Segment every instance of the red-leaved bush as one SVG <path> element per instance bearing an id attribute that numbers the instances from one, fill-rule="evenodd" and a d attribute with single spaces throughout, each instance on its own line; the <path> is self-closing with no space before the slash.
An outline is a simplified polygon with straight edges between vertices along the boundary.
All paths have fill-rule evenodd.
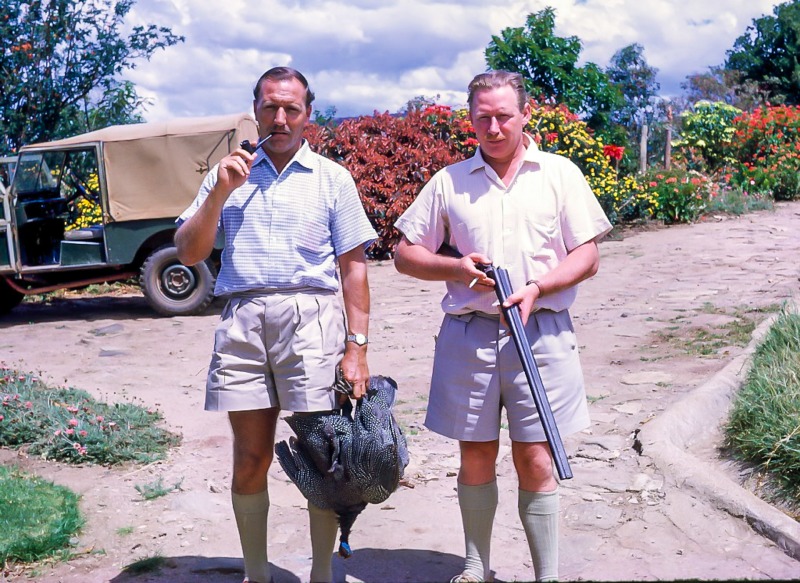
<path id="1" fill-rule="evenodd" d="M 464 159 L 458 143 L 451 138 L 448 125 L 442 123 L 439 114 L 426 110 L 410 112 L 401 117 L 385 113 L 348 119 L 333 128 L 311 124 L 306 129 L 306 137 L 314 151 L 341 164 L 350 171 L 358 187 L 365 210 L 380 238 L 367 251 L 370 258 L 383 259 L 392 257 L 400 235 L 393 225 L 433 174 L 445 166 Z"/>

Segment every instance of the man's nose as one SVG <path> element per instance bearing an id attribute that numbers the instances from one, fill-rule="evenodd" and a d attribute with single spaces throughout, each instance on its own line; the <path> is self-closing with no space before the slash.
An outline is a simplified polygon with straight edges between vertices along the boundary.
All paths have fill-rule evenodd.
<path id="1" fill-rule="evenodd" d="M 286 125 L 286 113 L 284 107 L 279 107 L 276 112 L 275 119 L 275 125 Z"/>
<path id="2" fill-rule="evenodd" d="M 499 127 L 499 123 L 496 117 L 492 117 L 490 121 L 490 124 L 488 129 L 488 133 L 493 134 L 498 134 L 500 131 Z"/>

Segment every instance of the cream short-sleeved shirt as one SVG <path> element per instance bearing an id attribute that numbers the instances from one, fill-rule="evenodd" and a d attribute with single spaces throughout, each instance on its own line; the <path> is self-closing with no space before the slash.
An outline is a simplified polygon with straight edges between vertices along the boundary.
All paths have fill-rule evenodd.
<path id="1" fill-rule="evenodd" d="M 564 260 L 570 251 L 587 242 L 600 239 L 613 228 L 578 167 L 566 157 L 540 151 L 531 137 L 525 134 L 529 145 L 516 175 L 508 188 L 483 159 L 479 148 L 472 158 L 446 167 L 433 176 L 395 225 L 410 242 L 435 253 L 445 242 L 463 255 L 475 252 L 488 256 L 494 265 L 508 270 L 513 290 L 519 290 L 528 280 L 540 278 Z M 442 301 L 444 313 L 461 314 L 475 311 L 496 314 L 498 304 L 495 292 L 475 290 L 462 283 L 448 281 L 446 294 Z M 536 307 L 556 311 L 568 309 L 576 298 L 577 286 L 537 299 Z"/>

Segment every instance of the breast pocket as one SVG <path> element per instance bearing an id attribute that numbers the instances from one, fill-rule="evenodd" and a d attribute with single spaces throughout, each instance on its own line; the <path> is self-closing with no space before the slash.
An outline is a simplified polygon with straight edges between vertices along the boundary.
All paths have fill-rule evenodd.
<path id="1" fill-rule="evenodd" d="M 557 218 L 553 216 L 546 216 L 538 215 L 536 216 L 524 216 L 520 224 L 520 248 L 525 255 L 536 260 L 546 259 L 553 256 L 553 251 L 559 244 L 558 242 L 560 231 Z"/>

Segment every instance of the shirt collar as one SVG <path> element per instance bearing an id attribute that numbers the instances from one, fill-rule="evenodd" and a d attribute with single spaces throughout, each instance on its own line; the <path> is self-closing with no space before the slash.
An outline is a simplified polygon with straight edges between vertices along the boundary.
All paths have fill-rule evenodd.
<path id="1" fill-rule="evenodd" d="M 540 163 L 541 152 L 532 136 L 527 133 L 523 133 L 524 138 L 527 138 L 529 143 L 525 151 L 523 162 Z M 478 147 L 471 160 L 469 171 L 471 173 L 484 168 L 489 165 L 484 159 L 480 147 Z"/>
<path id="2" fill-rule="evenodd" d="M 288 163 L 284 169 L 285 170 L 289 168 L 296 163 L 301 167 L 308 170 L 312 169 L 313 165 L 312 161 L 313 153 L 309 145 L 308 141 L 304 138 L 299 149 Z M 261 147 L 257 153 L 253 166 L 264 162 L 268 164 L 274 169 L 274 165 Z"/>

